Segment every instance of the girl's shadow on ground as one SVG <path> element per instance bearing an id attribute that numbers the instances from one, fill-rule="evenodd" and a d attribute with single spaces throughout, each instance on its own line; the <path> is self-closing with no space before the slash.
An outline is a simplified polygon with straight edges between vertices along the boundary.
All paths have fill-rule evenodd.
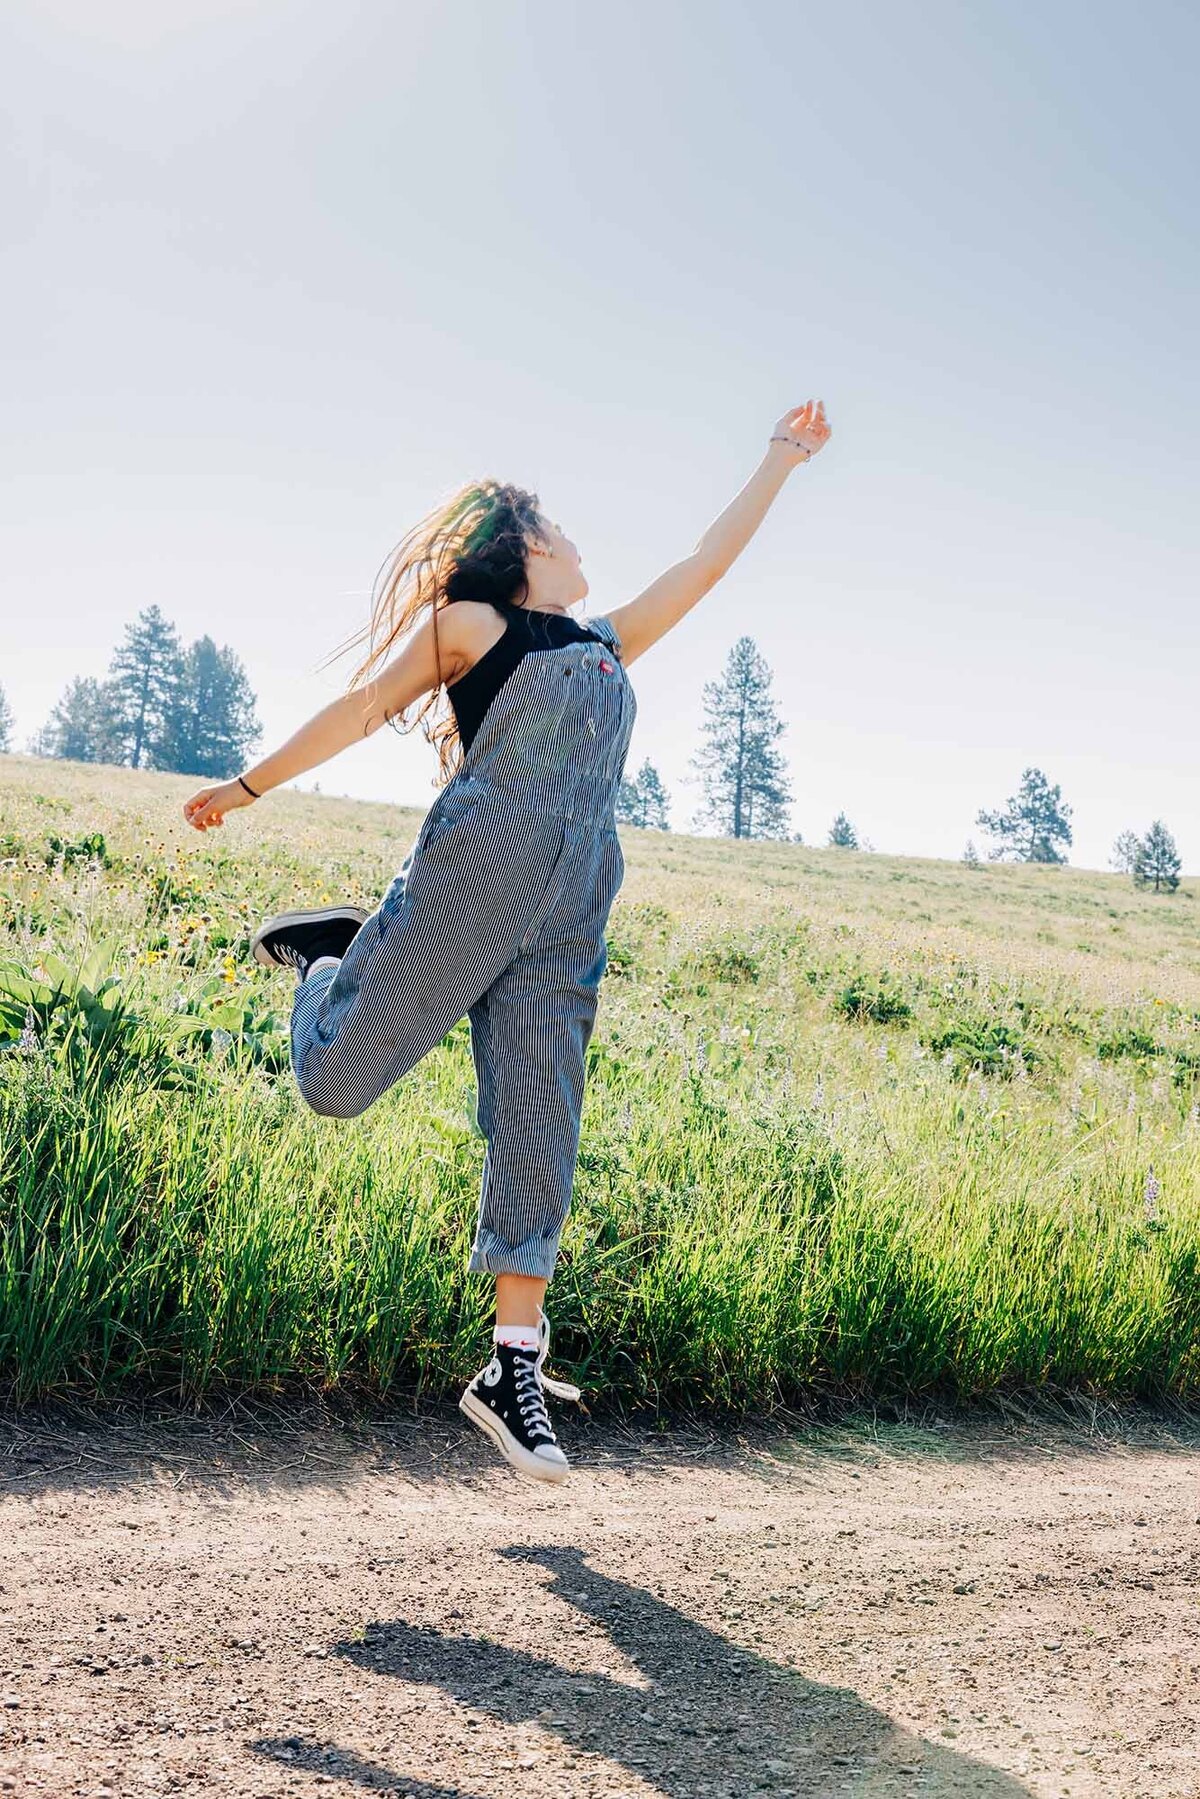
<path id="1" fill-rule="evenodd" d="M 1017 1799 L 1029 1791 L 1012 1777 L 904 1731 L 848 1689 L 822 1685 L 739 1647 L 643 1590 L 592 1569 L 578 1549 L 556 1547 L 508 1548 L 501 1554 L 551 1571 L 548 1589 L 602 1626 L 649 1684 L 631 1685 L 605 1674 L 577 1673 L 533 1654 L 487 1641 L 398 1622 L 373 1624 L 361 1641 L 339 1644 L 336 1653 L 370 1672 L 436 1688 L 509 1726 L 532 1720 L 575 1750 L 620 1764 L 670 1799 L 703 1792 L 707 1799 L 756 1791 L 796 1799 L 956 1794 L 982 1799 Z M 256 1744 L 260 1753 L 374 1787 L 394 1788 L 422 1799 L 481 1793 L 478 1777 L 469 1787 L 430 1785 L 323 1744 L 292 1740 Z"/>

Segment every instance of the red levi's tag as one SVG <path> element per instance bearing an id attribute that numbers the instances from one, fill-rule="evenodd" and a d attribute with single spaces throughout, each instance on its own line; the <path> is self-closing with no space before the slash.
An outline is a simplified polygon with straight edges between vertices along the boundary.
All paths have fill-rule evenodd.
<path id="1" fill-rule="evenodd" d="M 607 661 L 602 659 L 598 665 L 601 672 L 608 674 L 614 672 L 613 664 Z"/>

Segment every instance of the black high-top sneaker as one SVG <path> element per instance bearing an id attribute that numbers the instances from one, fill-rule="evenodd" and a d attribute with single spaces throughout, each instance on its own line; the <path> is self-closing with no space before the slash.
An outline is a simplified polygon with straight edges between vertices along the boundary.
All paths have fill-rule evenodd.
<path id="1" fill-rule="evenodd" d="M 526 1478 L 557 1483 L 567 1480 L 571 1468 L 555 1437 L 545 1405 L 545 1391 L 567 1400 L 580 1400 L 580 1388 L 544 1375 L 541 1370 L 549 1348 L 549 1325 L 543 1313 L 539 1326 L 539 1345 L 537 1349 L 494 1343 L 491 1361 L 470 1384 L 459 1401 L 462 1412 L 494 1441 L 510 1465 Z"/>
<path id="2" fill-rule="evenodd" d="M 369 914 L 359 908 L 348 905 L 336 905 L 318 909 L 281 914 L 267 920 L 254 935 L 251 944 L 252 954 L 263 965 L 291 967 L 303 979 L 309 966 L 320 957 L 329 956 L 341 959 Z"/>

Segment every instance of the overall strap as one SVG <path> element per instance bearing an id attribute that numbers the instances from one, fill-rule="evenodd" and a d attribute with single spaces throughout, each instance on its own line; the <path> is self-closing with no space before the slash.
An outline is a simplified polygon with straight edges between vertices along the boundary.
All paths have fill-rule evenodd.
<path id="1" fill-rule="evenodd" d="M 607 616 L 601 615 L 587 618 L 586 623 L 587 627 L 603 640 L 617 655 L 620 660 L 621 646 L 619 637 L 614 627 Z"/>

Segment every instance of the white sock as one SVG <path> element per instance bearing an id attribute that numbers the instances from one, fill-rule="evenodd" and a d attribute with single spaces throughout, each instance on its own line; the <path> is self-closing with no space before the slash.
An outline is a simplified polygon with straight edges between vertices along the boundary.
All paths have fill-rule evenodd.
<path id="1" fill-rule="evenodd" d="M 335 967 L 339 967 L 341 958 L 330 956 L 324 956 L 315 959 L 307 969 L 304 979 L 309 979 L 318 970 L 327 965 Z"/>
<path id="2" fill-rule="evenodd" d="M 540 1346 L 537 1326 L 519 1325 L 498 1325 L 493 1328 L 493 1343 L 535 1350 Z"/>

